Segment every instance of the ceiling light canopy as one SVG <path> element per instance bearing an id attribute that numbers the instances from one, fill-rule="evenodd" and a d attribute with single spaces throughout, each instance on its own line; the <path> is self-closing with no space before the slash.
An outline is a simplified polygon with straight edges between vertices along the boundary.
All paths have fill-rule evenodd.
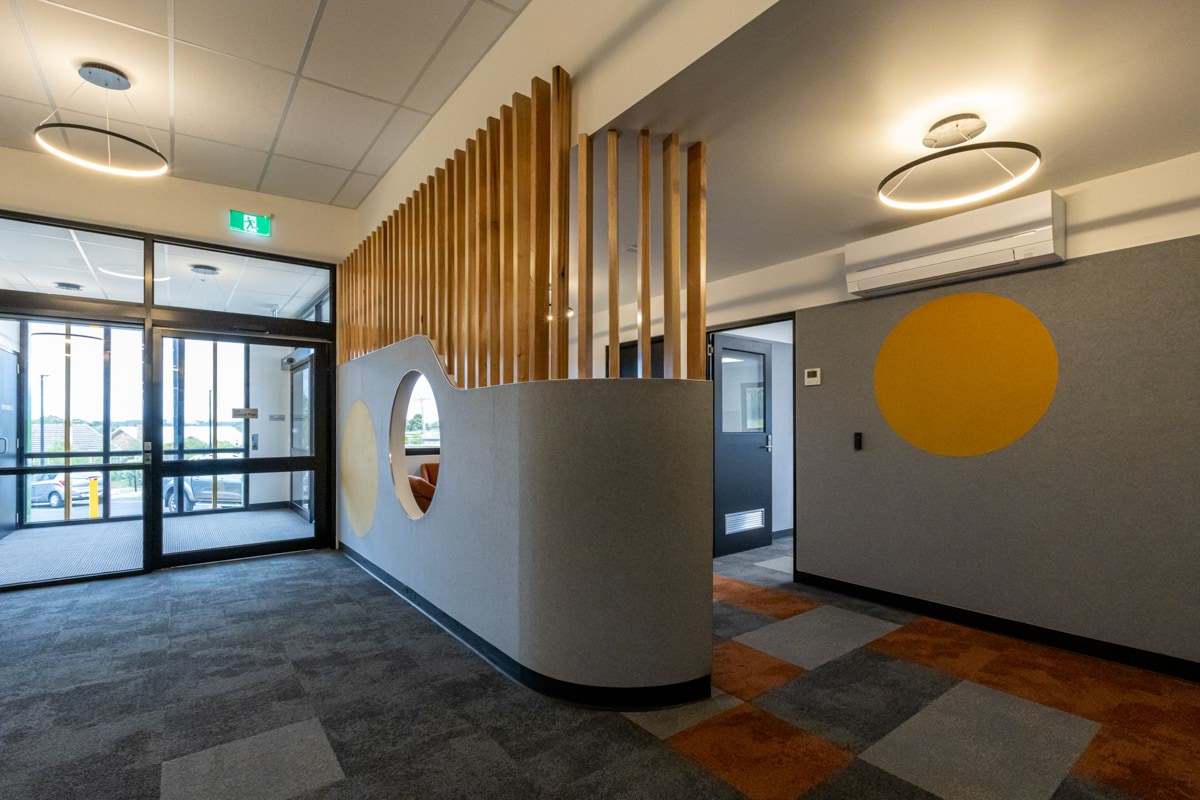
<path id="1" fill-rule="evenodd" d="M 90 61 L 79 68 L 79 74 L 83 80 L 65 101 L 53 110 L 34 130 L 35 141 L 46 151 L 72 164 L 103 173 L 127 177 L 151 177 L 167 173 L 168 160 L 157 147 L 152 134 L 144 124 L 140 124 L 149 140 L 149 144 L 137 138 L 114 131 L 108 113 L 108 96 L 111 91 L 120 91 L 140 123 L 140 117 L 125 92 L 132 86 L 127 75 L 118 68 Z M 82 86 L 90 84 L 105 91 L 105 127 L 59 121 L 49 122 Z"/>
<path id="2" fill-rule="evenodd" d="M 943 118 L 930 127 L 922 143 L 936 152 L 908 162 L 887 175 L 877 186 L 877 199 L 890 207 L 907 210 L 935 210 L 971 204 L 1003 193 L 1027 181 L 1040 167 L 1043 158 L 1040 150 L 1032 145 L 1013 141 L 982 142 L 972 141 L 987 128 L 987 124 L 978 114 L 962 113 Z M 997 169 L 1004 175 L 976 190 L 963 192 L 956 189 L 965 181 L 976 179 L 971 173 L 981 167 L 990 174 Z M 923 186 L 921 177 L 910 184 L 905 194 L 899 193 L 902 187 L 922 166 Z"/>

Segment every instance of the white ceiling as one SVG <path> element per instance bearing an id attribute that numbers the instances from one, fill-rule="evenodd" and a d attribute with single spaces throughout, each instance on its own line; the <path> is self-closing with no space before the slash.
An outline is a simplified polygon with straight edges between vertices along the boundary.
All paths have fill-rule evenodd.
<path id="1" fill-rule="evenodd" d="M 982 139 L 1032 142 L 1044 152 L 1044 167 L 1033 180 L 1006 197 L 1076 184 L 1200 150 L 1200 4 L 1193 0 L 1058 0 L 1036 3 L 1025 0 L 991 0 L 987 3 L 947 3 L 940 0 L 848 0 L 829 4 L 783 0 L 615 120 L 611 125 L 621 131 L 621 242 L 624 250 L 637 241 L 636 131 L 644 127 L 660 135 L 676 129 L 685 143 L 703 139 L 708 145 L 708 275 L 710 281 L 840 247 L 846 243 L 955 212 L 902 212 L 883 206 L 874 195 L 878 182 L 894 168 L 926 153 L 921 136 L 934 121 L 956 112 L 980 112 L 991 124 Z M 595 264 L 607 265 L 604 175 L 606 161 L 602 131 L 596 136 Z M 633 302 L 636 253 L 622 252 L 622 301 Z M 652 194 L 659 196 L 661 136 L 653 137 Z M 657 265 L 662 248 L 658 200 L 652 221 L 653 258 Z M 596 310 L 607 307 L 606 281 L 596 280 Z M 654 292 L 660 292 L 662 269 L 655 267 Z"/>
<path id="2" fill-rule="evenodd" d="M 110 93 L 109 110 L 117 130 L 146 139 L 145 126 L 178 177 L 355 208 L 505 30 L 529 0 L 38 0 L 0 0 L 0 146 L 38 151 L 31 130 L 61 105 L 60 122 L 92 122 L 105 115 L 104 92 L 88 84 L 80 89 L 77 68 L 84 60 L 109 63 L 129 73 L 134 85 L 127 93 Z"/>

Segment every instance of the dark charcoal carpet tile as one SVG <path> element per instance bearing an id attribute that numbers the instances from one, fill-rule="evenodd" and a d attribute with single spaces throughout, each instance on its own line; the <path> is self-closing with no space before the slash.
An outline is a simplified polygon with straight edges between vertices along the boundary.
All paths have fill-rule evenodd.
<path id="1" fill-rule="evenodd" d="M 661 746 L 661 741 L 621 715 L 607 714 L 598 718 L 583 720 L 563 731 L 561 736 L 542 739 L 537 748 L 532 752 L 523 747 L 517 749 L 524 753 L 515 759 L 523 771 L 543 792 L 552 793 L 598 770 L 607 770 L 615 763 L 625 760 L 644 750 Z"/>
<path id="2" fill-rule="evenodd" d="M 458 710 L 474 723 L 482 728 L 519 762 L 540 752 L 554 740 L 563 738 L 573 727 L 584 721 L 599 719 L 605 716 L 604 712 L 572 706 L 552 700 L 514 682 L 492 684 L 490 692 L 462 701 Z"/>
<path id="3" fill-rule="evenodd" d="M 743 797 L 739 792 L 690 760 L 681 757 L 664 744 L 657 743 L 639 750 L 631 755 L 617 759 L 555 792 L 554 797 L 564 800 L 591 800 L 598 798 L 625 800 L 736 800 Z"/>
<path id="4" fill-rule="evenodd" d="M 751 612 L 721 601 L 715 601 L 713 605 L 713 641 L 728 640 L 778 621 L 773 618 Z"/>
<path id="5" fill-rule="evenodd" d="M 802 800 L 939 800 L 936 796 L 865 762 L 856 759 L 850 765 L 802 796 Z"/>
<path id="6" fill-rule="evenodd" d="M 1131 797 L 1113 788 L 1076 775 L 1068 775 L 1056 791 L 1050 800 L 1134 800 Z"/>
<path id="7" fill-rule="evenodd" d="M 318 712 L 329 741 L 346 776 L 351 777 L 368 773 L 402 761 L 417 759 L 444 746 L 449 741 L 476 731 L 476 727 L 463 716 L 447 706 L 436 692 L 423 688 L 400 694 L 393 692 L 377 692 L 319 703 Z"/>
<path id="8" fill-rule="evenodd" d="M 259 683 L 242 686 L 224 694 L 187 700 L 176 703 L 165 712 L 164 724 L 165 730 L 164 759 L 168 760 L 316 717 L 316 712 L 297 676 L 293 675 L 270 677 Z"/>
<path id="9" fill-rule="evenodd" d="M 93 764 L 99 769 L 106 768 L 116 772 L 156 766 L 161 762 L 163 749 L 163 712 L 159 711 L 115 717 L 90 724 L 61 724 L 54 721 L 54 715 L 44 700 L 35 700 L 26 708 L 5 707 L 4 733 L 0 738 L 0 750 L 3 754 L 4 769 L 0 774 L 5 777 L 41 773 L 72 765 L 81 770 Z"/>
<path id="10" fill-rule="evenodd" d="M 312 654 L 294 659 L 293 663 L 305 692 L 316 702 L 329 701 L 371 693 L 401 692 L 434 682 L 410 655 L 400 648 L 394 647 L 366 653 L 350 651 Z"/>
<path id="11" fill-rule="evenodd" d="M 848 596 L 834 591 L 801 583 L 793 583 L 795 590 L 823 603 L 899 624 L 907 624 L 917 619 L 919 615 L 889 606 Z"/>
<path id="12" fill-rule="evenodd" d="M 12 776 L 7 780 L 0 778 L 0 796 L 20 800 L 159 800 L 161 768 L 157 765 L 130 769 L 115 769 L 108 761 L 107 756 L 70 762 Z"/>
<path id="13" fill-rule="evenodd" d="M 959 682 L 956 678 L 922 666 L 897 659 L 867 648 L 861 648 L 821 666 L 757 698 L 755 704 L 779 718 L 853 752 L 862 752 Z"/>

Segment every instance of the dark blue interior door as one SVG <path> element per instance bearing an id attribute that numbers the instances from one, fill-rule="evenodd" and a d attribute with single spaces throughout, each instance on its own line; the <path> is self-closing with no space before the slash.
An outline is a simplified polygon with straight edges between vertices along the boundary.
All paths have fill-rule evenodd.
<path id="1" fill-rule="evenodd" d="M 16 354 L 0 349 L 0 467 L 19 467 L 17 455 L 18 432 L 17 402 L 18 386 L 18 360 Z M 0 540 L 13 532 L 17 525 L 17 477 L 13 475 L 0 476 Z"/>
<path id="2" fill-rule="evenodd" d="M 719 556 L 771 544 L 772 466 L 771 413 L 771 347 L 768 342 L 725 334 L 713 334 L 714 425 L 714 555 Z"/>

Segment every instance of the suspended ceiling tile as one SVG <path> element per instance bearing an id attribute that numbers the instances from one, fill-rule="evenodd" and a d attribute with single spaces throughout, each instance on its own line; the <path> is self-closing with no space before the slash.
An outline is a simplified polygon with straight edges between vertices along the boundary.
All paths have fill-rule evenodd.
<path id="1" fill-rule="evenodd" d="M 429 115 L 406 108 L 400 107 L 392 119 L 369 150 L 358 168 L 360 172 L 375 175 L 383 175 L 408 147 L 430 119 Z"/>
<path id="2" fill-rule="evenodd" d="M 43 3 L 20 0 L 22 14 L 26 22 L 42 69 L 56 105 L 104 118 L 107 114 L 113 118 L 164 129 L 169 128 L 168 44 L 164 38 Z M 109 63 L 127 74 L 133 85 L 127 92 L 107 91 L 84 82 L 78 73 L 78 66 L 89 61 Z"/>
<path id="3" fill-rule="evenodd" d="M 0 94 L 14 98 L 42 103 L 46 102 L 46 96 L 44 92 L 13 6 L 9 3 L 0 3 Z"/>
<path id="4" fill-rule="evenodd" d="M 146 0 L 55 0 L 61 5 L 110 20 L 135 26 L 161 34 L 166 34 L 168 30 L 167 8 L 168 4 L 165 0 L 154 2 Z"/>
<path id="5" fill-rule="evenodd" d="M 33 130 L 51 111 L 50 107 L 43 104 L 33 103 L 7 97 L 0 97 L 0 146 L 12 148 L 43 152 L 33 139 Z"/>
<path id="6" fill-rule="evenodd" d="M 431 114 L 437 111 L 503 33 L 513 19 L 513 15 L 489 3 L 477 0 L 458 24 L 405 101 L 406 106 Z"/>
<path id="7" fill-rule="evenodd" d="M 177 134 L 175 138 L 174 158 L 171 167 L 171 174 L 177 177 L 252 190 L 256 190 L 268 153 L 213 141 Z"/>
<path id="8" fill-rule="evenodd" d="M 271 68 L 263 67 L 179 43 L 176 47 L 176 132 L 264 151 L 270 149 L 293 82 L 293 76 Z"/>
<path id="9" fill-rule="evenodd" d="M 298 68 L 315 16 L 319 0 L 206 0 L 175 0 L 175 35 L 182 40 L 202 45 L 291 72 Z"/>
<path id="10" fill-rule="evenodd" d="M 348 208 L 357 208 L 378 182 L 380 177 L 358 173 L 353 173 L 332 203 L 336 205 Z"/>
<path id="11" fill-rule="evenodd" d="M 329 204 L 346 179 L 350 171 L 276 155 L 271 157 L 260 191 L 321 203 Z"/>
<path id="12" fill-rule="evenodd" d="M 397 103 L 402 100 L 466 5 L 467 0 L 394 0 L 384 3 L 373 0 L 328 0 L 304 68 L 306 76 Z"/>
<path id="13" fill-rule="evenodd" d="M 289 108 L 275 151 L 284 155 L 348 169 L 356 166 L 392 112 L 392 106 L 302 78 Z"/>

